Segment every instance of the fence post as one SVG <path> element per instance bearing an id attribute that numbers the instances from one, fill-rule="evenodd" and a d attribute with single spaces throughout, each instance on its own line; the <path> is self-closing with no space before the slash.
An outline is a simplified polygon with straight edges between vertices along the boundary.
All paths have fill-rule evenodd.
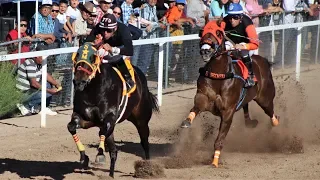
<path id="1" fill-rule="evenodd" d="M 46 127 L 46 100 L 47 90 L 46 86 L 47 82 L 47 57 L 49 56 L 42 56 L 42 68 L 41 91 L 41 122 L 40 126 L 41 128 Z"/>
<path id="2" fill-rule="evenodd" d="M 275 49 L 275 32 L 276 31 L 272 30 L 272 34 L 271 47 L 271 53 L 270 51 L 271 55 L 271 59 L 272 63 L 274 63 Z M 274 18 L 274 14 L 271 14 L 271 16 L 269 26 L 274 26 L 274 22 L 273 20 Z"/>
<path id="3" fill-rule="evenodd" d="M 317 34 L 316 39 L 317 37 L 316 45 L 316 49 L 315 60 L 315 64 L 317 64 L 318 55 L 320 54 L 318 54 L 319 50 L 319 41 L 320 29 L 320 25 L 318 25 L 317 28 Z M 320 16 L 319 14 L 318 20 L 320 20 Z M 314 38 L 313 36 L 312 38 Z M 312 48 L 311 46 L 310 48 Z"/>
<path id="4" fill-rule="evenodd" d="M 21 19 L 20 21 L 21 18 L 20 13 L 20 0 L 17 2 L 17 10 L 18 12 L 17 17 L 18 15 L 17 20 L 19 22 L 16 22 L 18 31 L 18 39 L 20 40 L 21 37 L 20 23 Z M 18 47 L 18 52 L 20 55 L 21 51 L 21 40 L 20 42 L 19 40 Z M 21 62 L 20 56 L 18 59 L 17 65 L 18 63 L 18 67 L 20 66 Z"/>
<path id="5" fill-rule="evenodd" d="M 284 46 L 285 38 L 285 31 L 283 28 L 282 33 L 282 42 L 281 46 L 282 44 L 281 50 L 282 48 L 281 55 L 281 61 L 282 69 L 284 69 L 284 51 L 285 47 L 284 49 L 285 45 Z M 282 20 L 282 24 L 285 24 L 285 13 L 282 13 L 283 17 Z"/>
<path id="6" fill-rule="evenodd" d="M 296 80 L 299 81 L 300 81 L 300 65 L 301 59 L 300 61 L 301 55 L 301 46 L 302 48 L 301 43 L 302 39 L 301 35 L 302 37 L 301 30 L 303 28 L 299 27 L 296 29 L 298 30 L 297 39 L 297 45 L 296 54 L 297 52 L 296 57 Z"/>
<path id="7" fill-rule="evenodd" d="M 169 71 L 168 73 L 169 69 L 168 71 L 169 67 L 169 50 L 170 52 L 169 47 L 171 42 L 166 42 L 166 62 L 165 77 L 165 88 L 168 88 L 169 76 Z M 170 32 L 169 34 L 170 29 L 170 25 L 168 23 L 166 26 L 166 37 L 170 37 Z"/>
<path id="8" fill-rule="evenodd" d="M 157 95 L 159 106 L 163 105 L 162 104 L 162 99 L 163 83 L 163 65 L 164 60 L 163 56 L 164 58 L 163 47 L 164 43 L 162 42 L 160 42 L 159 45 L 159 56 L 158 73 L 158 84 Z"/>

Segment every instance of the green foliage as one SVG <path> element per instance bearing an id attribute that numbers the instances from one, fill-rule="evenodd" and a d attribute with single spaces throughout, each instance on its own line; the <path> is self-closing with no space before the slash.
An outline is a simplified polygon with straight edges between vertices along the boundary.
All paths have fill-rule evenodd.
<path id="1" fill-rule="evenodd" d="M 18 91 L 16 87 L 16 80 L 13 74 L 13 70 L 14 66 L 9 62 L 0 62 L 0 116 L 5 114 L 11 111 L 15 108 L 16 108 L 16 104 L 21 102 L 24 97 L 24 94 Z"/>

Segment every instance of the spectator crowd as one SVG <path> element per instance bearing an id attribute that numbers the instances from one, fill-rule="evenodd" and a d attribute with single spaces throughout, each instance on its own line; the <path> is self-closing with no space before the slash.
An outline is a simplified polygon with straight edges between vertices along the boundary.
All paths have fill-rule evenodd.
<path id="1" fill-rule="evenodd" d="M 59 48 L 62 44 L 69 46 L 81 45 L 85 38 L 100 21 L 103 15 L 107 13 L 114 14 L 118 21 L 128 26 L 134 40 L 141 39 L 149 39 L 168 36 L 177 36 L 187 34 L 197 34 L 207 21 L 217 18 L 225 17 L 229 3 L 241 3 L 246 15 L 252 19 L 256 27 L 269 25 L 271 21 L 276 24 L 280 22 L 286 24 L 296 22 L 296 13 L 302 12 L 307 13 L 306 20 L 311 20 L 317 18 L 319 14 L 320 0 L 95 0 L 83 4 L 76 0 L 61 0 L 57 3 L 47 0 L 43 0 L 39 8 L 37 22 L 35 14 L 30 20 L 20 16 L 20 27 L 17 27 L 8 33 L 6 40 L 9 41 L 18 39 L 18 28 L 20 28 L 22 38 L 32 39 L 39 38 L 43 40 L 48 48 Z M 168 44 L 170 52 L 164 52 L 169 54 L 169 67 L 170 73 L 175 74 L 194 71 L 193 67 L 182 70 L 183 65 L 192 61 L 198 54 L 198 45 L 196 41 L 192 42 L 188 46 L 184 45 L 183 41 L 176 41 Z M 39 57 L 31 59 L 22 59 L 21 65 L 18 69 L 18 78 L 17 88 L 28 93 L 33 92 L 38 92 L 40 80 L 39 73 L 41 69 Z M 147 76 L 149 72 L 157 72 L 158 60 L 158 45 L 152 44 L 134 46 L 134 54 L 131 58 L 132 64 L 139 67 Z M 34 109 L 40 102 L 34 99 L 39 98 L 39 94 L 30 99 L 29 103 L 19 104 L 18 107 L 23 115 L 35 113 Z M 48 82 L 48 96 L 58 93 L 61 86 L 52 78 Z M 17 42 L 8 46 L 9 53 L 18 53 Z M 26 52 L 30 51 L 30 42 L 23 42 L 21 52 Z M 267 42 L 271 42 L 268 35 L 259 37 L 262 41 Z M 183 75 L 178 75 L 175 80 L 187 81 Z M 57 113 L 48 108 L 47 114 L 54 115 Z M 286 36 L 285 43 L 290 41 L 291 36 Z M 187 47 L 190 56 L 184 54 Z M 280 13 L 284 13 L 284 18 L 280 18 Z M 268 56 L 271 52 L 261 52 Z M 262 45 L 269 46 L 269 43 L 263 43 Z M 15 65 L 18 61 L 12 61 Z M 43 47 L 37 49 L 46 49 Z M 294 43 L 287 43 L 290 45 Z"/>

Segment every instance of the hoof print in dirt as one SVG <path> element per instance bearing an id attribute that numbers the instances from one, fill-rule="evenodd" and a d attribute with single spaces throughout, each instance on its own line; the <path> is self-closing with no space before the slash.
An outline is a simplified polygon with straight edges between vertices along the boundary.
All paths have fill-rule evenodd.
<path id="1" fill-rule="evenodd" d="M 165 177 L 164 171 L 164 167 L 161 165 L 155 162 L 148 160 L 138 160 L 140 161 L 136 161 L 134 165 L 135 172 L 134 175 L 135 178 L 160 178 Z"/>

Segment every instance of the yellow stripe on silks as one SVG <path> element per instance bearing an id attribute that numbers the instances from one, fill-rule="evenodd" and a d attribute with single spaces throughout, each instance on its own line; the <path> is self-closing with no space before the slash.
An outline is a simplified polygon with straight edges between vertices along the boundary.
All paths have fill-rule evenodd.
<path id="1" fill-rule="evenodd" d="M 74 136 L 73 134 L 73 138 L 77 146 L 79 153 L 81 151 L 85 151 L 85 147 L 84 146 L 81 142 L 76 133 Z"/>
<path id="2" fill-rule="evenodd" d="M 99 148 L 103 149 L 104 152 L 105 150 L 105 142 L 104 144 L 105 140 L 105 136 L 103 135 L 100 136 L 100 141 Z"/>
<path id="3" fill-rule="evenodd" d="M 122 75 L 120 71 L 115 67 L 112 68 L 116 71 L 116 72 L 121 80 L 124 84 L 124 86 L 125 86 L 125 80 Z M 127 93 L 127 91 L 125 87 L 124 88 L 123 87 L 123 91 L 122 95 L 125 96 Z"/>

